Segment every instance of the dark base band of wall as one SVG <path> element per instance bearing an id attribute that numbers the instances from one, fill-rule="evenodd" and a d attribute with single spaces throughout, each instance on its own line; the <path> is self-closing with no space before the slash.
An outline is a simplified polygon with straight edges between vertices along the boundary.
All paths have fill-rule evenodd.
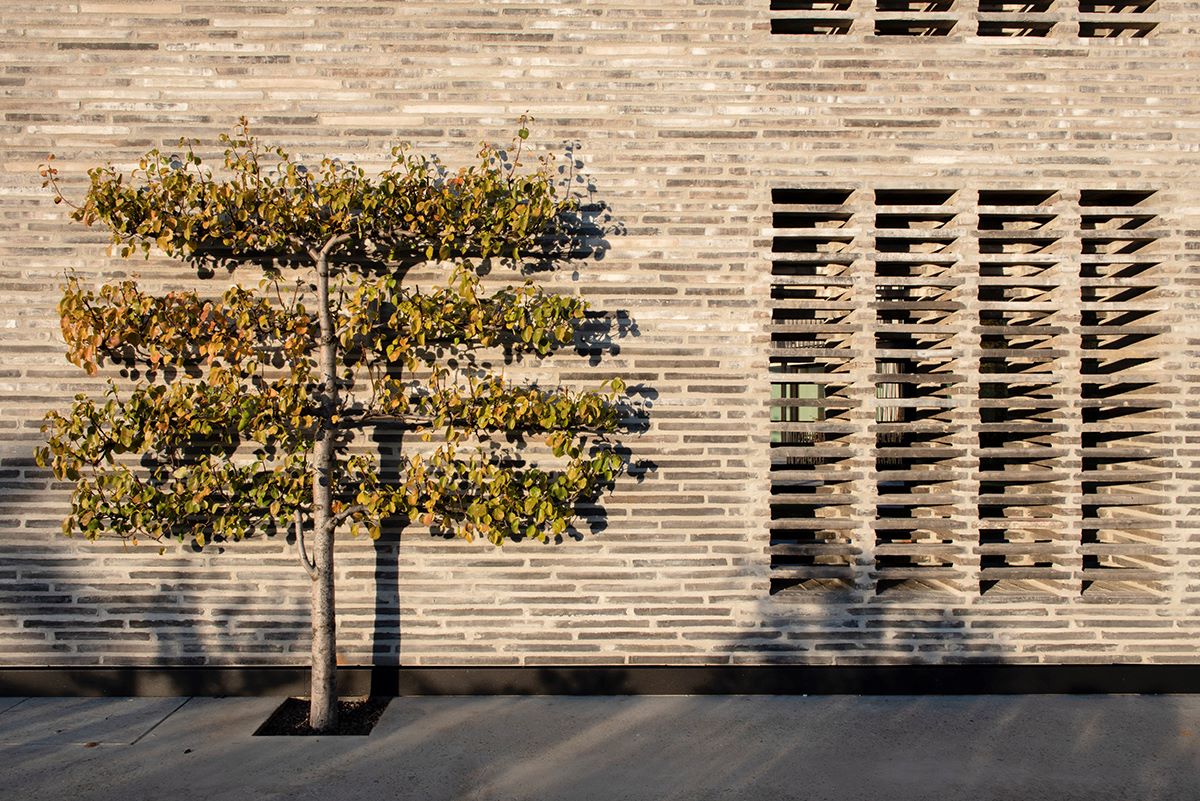
<path id="1" fill-rule="evenodd" d="M 374 694 L 391 696 L 486 695 L 860 694 L 865 695 L 923 694 L 966 694 L 1195 693 L 1200 691 L 1200 665 L 917 665 L 907 666 L 723 666 L 461 667 L 397 668 L 348 667 L 339 669 L 339 692 L 346 696 Z M 63 668 L 0 668 L 0 696 L 277 696 L 306 694 L 309 670 L 295 667 L 191 667 Z"/>

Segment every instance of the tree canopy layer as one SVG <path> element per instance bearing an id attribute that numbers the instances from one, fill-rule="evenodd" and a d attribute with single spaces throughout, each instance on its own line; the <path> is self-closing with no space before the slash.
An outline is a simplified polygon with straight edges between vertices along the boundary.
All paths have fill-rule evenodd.
<path id="1" fill-rule="evenodd" d="M 210 298 L 188 290 L 152 296 L 130 280 L 89 290 L 71 276 L 59 307 L 69 360 L 94 375 L 108 362 L 141 368 L 140 379 L 125 386 L 112 379 L 101 399 L 79 395 L 67 412 L 46 415 L 47 445 L 37 457 L 76 488 L 63 531 L 131 538 L 238 539 L 270 525 L 301 526 L 314 515 L 314 450 L 325 435 L 339 445 L 331 470 L 329 521 L 378 536 L 384 520 L 399 517 L 468 538 L 548 537 L 566 530 L 580 500 L 595 497 L 625 465 L 611 440 L 628 413 L 619 378 L 591 391 L 515 383 L 485 368 L 475 353 L 498 348 L 510 359 L 542 358 L 573 344 L 589 310 L 584 300 L 547 291 L 521 273 L 530 259 L 552 253 L 574 201 L 559 196 L 549 160 L 526 172 L 519 167 L 522 126 L 513 157 L 485 145 L 476 164 L 451 172 L 437 159 L 397 147 L 387 168 L 373 177 L 354 164 L 327 158 L 310 170 L 281 148 L 264 147 L 244 122 L 233 135 L 223 135 L 224 161 L 215 173 L 186 141 L 180 155 L 153 150 L 127 175 L 108 165 L 89 170 L 89 190 L 70 215 L 84 224 L 105 226 L 121 256 L 159 251 L 201 270 L 255 262 L 264 277 L 254 286 L 235 285 Z M 382 424 L 433 437 L 436 447 L 414 450 L 384 474 L 375 456 L 345 452 L 351 432 Z M 408 270 L 421 261 L 437 265 L 442 281 L 418 288 L 405 282 Z M 549 469 L 530 464 L 522 448 L 537 437 L 557 459 Z M 482 276 L 507 267 L 524 280 L 495 289 Z M 333 380 L 322 371 L 322 346 L 334 346 Z M 57 170 L 48 164 L 43 174 L 57 193 Z M 140 453 L 140 463 L 118 457 Z"/>

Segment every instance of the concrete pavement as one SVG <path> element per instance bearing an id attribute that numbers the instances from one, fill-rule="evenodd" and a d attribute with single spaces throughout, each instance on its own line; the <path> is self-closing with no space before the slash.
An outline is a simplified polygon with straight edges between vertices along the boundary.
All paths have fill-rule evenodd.
<path id="1" fill-rule="evenodd" d="M 555 697 L 406 697 L 394 700 L 370 737 L 266 738 L 251 735 L 281 698 L 0 699 L 0 799 L 67 801 L 160 799 L 253 801 L 257 799 L 394 799 L 504 801 L 775 799 L 999 800 L 1200 799 L 1200 696 L 1011 696 L 869 697 L 831 696 Z"/>

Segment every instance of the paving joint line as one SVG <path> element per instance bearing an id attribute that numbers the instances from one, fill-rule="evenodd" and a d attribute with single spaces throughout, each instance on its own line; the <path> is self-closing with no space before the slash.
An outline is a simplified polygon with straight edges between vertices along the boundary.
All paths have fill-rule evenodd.
<path id="1" fill-rule="evenodd" d="M 1 711 L 0 712 L 0 716 L 6 714 L 14 709 L 18 708 L 20 705 L 30 700 L 27 696 L 26 698 L 23 698 L 15 704 Z"/>
<path id="2" fill-rule="evenodd" d="M 182 701 L 179 705 L 169 712 L 139 736 L 129 743 L 130 746 L 135 745 L 151 733 L 177 712 L 190 701 L 194 698 L 190 696 Z"/>

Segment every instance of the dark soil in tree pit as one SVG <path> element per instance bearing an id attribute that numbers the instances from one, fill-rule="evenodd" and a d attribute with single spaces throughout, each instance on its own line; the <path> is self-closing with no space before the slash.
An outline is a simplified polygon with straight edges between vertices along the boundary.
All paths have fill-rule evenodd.
<path id="1" fill-rule="evenodd" d="M 338 725 L 329 732 L 317 732 L 310 728 L 308 719 L 309 700 L 300 698 L 290 698 L 284 701 L 260 727 L 253 736 L 308 736 L 369 735 L 392 699 L 388 697 L 370 697 L 366 698 L 339 699 Z"/>

